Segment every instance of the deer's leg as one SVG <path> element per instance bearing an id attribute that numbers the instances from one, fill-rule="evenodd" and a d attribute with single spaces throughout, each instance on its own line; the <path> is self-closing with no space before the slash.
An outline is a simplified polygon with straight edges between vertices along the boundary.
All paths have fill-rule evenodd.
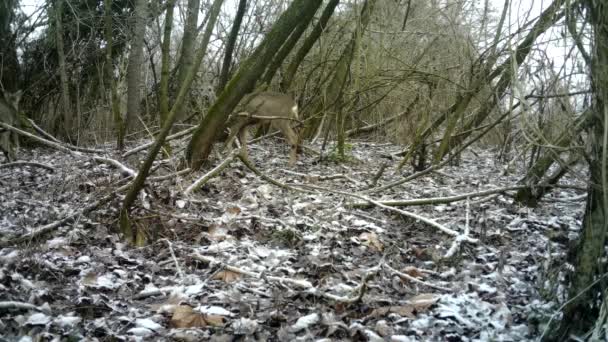
<path id="1" fill-rule="evenodd" d="M 288 122 L 285 122 L 282 126 L 281 130 L 290 146 L 290 154 L 289 165 L 292 166 L 296 164 L 297 158 L 297 152 L 299 144 L 299 139 L 298 135 Z"/>

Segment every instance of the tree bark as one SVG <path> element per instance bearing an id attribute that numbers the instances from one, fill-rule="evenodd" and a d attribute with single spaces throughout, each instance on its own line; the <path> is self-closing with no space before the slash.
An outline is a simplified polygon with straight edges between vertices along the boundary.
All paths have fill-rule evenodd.
<path id="1" fill-rule="evenodd" d="M 171 35 L 173 24 L 173 18 L 174 8 L 176 0 L 170 0 L 167 2 L 167 6 L 163 34 L 163 39 L 161 47 L 161 76 L 159 93 L 160 121 L 161 126 L 164 126 L 169 114 L 169 91 L 168 93 L 170 73 L 169 71 L 170 67 L 170 55 Z M 178 85 L 181 85 L 181 81 Z"/>
<path id="2" fill-rule="evenodd" d="M 0 2 L 0 55 L 2 62 L 2 73 L 0 73 L 0 81 L 4 89 L 9 92 L 16 92 L 20 86 L 20 68 L 17 55 L 17 51 L 15 43 L 15 37 L 10 26 L 14 24 L 16 18 L 15 11 L 18 0 L 4 0 Z"/>
<path id="3" fill-rule="evenodd" d="M 148 4 L 147 0 L 136 0 L 133 17 L 133 36 L 131 42 L 131 48 L 127 70 L 127 110 L 125 120 L 125 131 L 128 132 L 133 129 L 136 121 L 136 117 L 140 114 L 140 91 L 142 74 L 142 70 L 141 66 L 144 64 L 143 47 L 146 24 Z"/>
<path id="4" fill-rule="evenodd" d="M 302 35 L 312 20 L 316 12 L 303 13 L 298 25 L 293 31 L 287 40 L 273 58 L 264 75 L 262 79 L 262 83 L 270 84 L 276 72 L 279 68 L 283 61 L 292 50 L 295 45 L 300 39 Z"/>
<path id="5" fill-rule="evenodd" d="M 112 16 L 112 9 L 111 11 L 112 0 L 104 0 L 104 33 L 106 41 L 105 65 L 104 66 L 105 79 L 109 86 L 110 92 L 108 99 L 112 116 L 116 130 L 117 138 L 117 149 L 121 152 L 124 148 L 124 124 L 120 111 L 118 95 L 116 84 L 114 77 L 114 68 L 112 55 L 113 41 Z"/>
<path id="6" fill-rule="evenodd" d="M 602 288 L 597 283 L 604 275 L 602 268 L 602 260 L 605 256 L 605 242 L 608 231 L 607 209 L 608 201 L 608 182 L 606 173 L 608 165 L 608 130 L 606 126 L 608 122 L 608 7 L 604 3 L 592 0 L 587 0 L 583 3 L 587 10 L 594 32 L 593 46 L 594 48 L 591 66 L 591 81 L 594 94 L 593 115 L 593 123 L 589 130 L 589 139 L 591 143 L 591 152 L 589 156 L 589 185 L 585 214 L 583 221 L 583 228 L 573 255 L 575 270 L 572 274 L 572 280 L 568 291 L 569 299 L 564 311 L 564 315 L 555 334 L 545 338 L 545 340 L 563 340 L 572 334 L 579 335 L 587 333 L 598 318 L 599 302 L 598 298 L 603 296 Z"/>
<path id="7" fill-rule="evenodd" d="M 193 169 L 198 169 L 207 159 L 214 142 L 224 126 L 228 116 L 237 105 L 244 95 L 252 91 L 256 83 L 282 44 L 289 36 L 298 24 L 301 18 L 311 11 L 315 12 L 321 4 L 322 0 L 295 0 L 280 17 L 251 56 L 246 60 L 210 109 L 195 131 L 186 151 L 186 159 Z"/>
<path id="8" fill-rule="evenodd" d="M 64 46 L 63 34 L 64 34 L 62 22 L 62 16 L 63 0 L 58 0 L 55 5 L 54 12 L 56 28 L 56 44 L 58 59 L 58 65 L 61 87 L 61 96 L 63 116 L 63 124 L 64 134 L 67 139 L 70 140 L 73 127 L 73 116 L 71 111 L 69 87 Z"/>
<path id="9" fill-rule="evenodd" d="M 538 159 L 528 170 L 524 178 L 518 182 L 529 187 L 519 189 L 515 197 L 515 201 L 534 208 L 545 193 L 540 187 L 538 192 L 532 191 L 537 187 L 541 180 L 559 156 L 555 156 L 555 152 L 549 149 L 545 155 Z M 577 118 L 573 126 L 567 127 L 561 135 L 552 145 L 563 148 L 568 147 L 575 138 L 593 122 L 593 114 L 591 110 L 587 110 Z"/>
<path id="10" fill-rule="evenodd" d="M 239 0 L 238 6 L 234 21 L 226 43 L 226 48 L 224 54 L 222 66 L 220 73 L 218 86 L 216 92 L 217 94 L 221 93 L 224 89 L 229 78 L 230 74 L 232 61 L 234 50 L 244 15 L 246 11 L 247 4 L 247 0 Z"/>
<path id="11" fill-rule="evenodd" d="M 187 73 L 192 67 L 194 59 L 196 38 L 197 34 L 198 14 L 200 10 L 200 0 L 188 0 L 187 9 L 187 13 L 179 60 L 177 65 L 178 67 L 177 88 L 183 83 Z M 177 120 L 182 121 L 186 119 L 186 113 L 182 109 L 177 115 Z"/>
<path id="12" fill-rule="evenodd" d="M 297 70 L 299 66 L 327 26 L 327 24 L 340 0 L 330 0 L 326 6 L 319 20 L 308 37 L 304 41 L 302 45 L 287 68 L 284 75 L 281 86 L 282 90 L 285 92 L 290 88 Z"/>

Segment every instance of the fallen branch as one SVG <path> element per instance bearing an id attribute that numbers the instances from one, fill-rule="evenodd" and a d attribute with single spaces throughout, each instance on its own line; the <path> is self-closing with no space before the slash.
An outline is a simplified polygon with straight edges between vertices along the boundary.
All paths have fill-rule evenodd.
<path id="1" fill-rule="evenodd" d="M 15 133 L 26 137 L 30 139 L 52 148 L 69 154 L 76 155 L 80 155 L 79 153 L 72 150 L 60 143 L 58 143 L 42 138 L 30 133 L 17 128 L 2 122 L 0 122 L 0 127 L 4 128 L 11 131 Z"/>
<path id="2" fill-rule="evenodd" d="M 100 153 L 104 154 L 109 152 L 105 150 L 93 149 L 82 147 L 76 146 L 62 142 L 50 134 L 45 131 L 40 127 L 31 119 L 27 119 L 30 124 L 34 130 L 44 137 L 50 141 L 57 143 L 66 147 L 72 150 L 87 153 Z"/>
<path id="3" fill-rule="evenodd" d="M 470 208 L 469 199 L 467 198 L 466 206 L 465 221 L 465 228 L 464 233 L 456 237 L 453 242 L 451 246 L 446 253 L 443 258 L 446 259 L 450 258 L 458 251 L 460 246 L 462 242 L 467 240 L 469 237 L 470 228 L 469 225 L 469 220 Z"/>
<path id="4" fill-rule="evenodd" d="M 401 272 L 391 267 L 385 263 L 383 265 L 384 269 L 385 268 L 392 273 L 393 273 L 402 278 L 428 287 L 447 292 L 451 292 L 452 290 L 448 288 L 433 284 L 424 281 L 409 275 L 409 274 Z"/>
<path id="5" fill-rule="evenodd" d="M 58 228 L 82 215 L 85 215 L 92 211 L 109 202 L 119 193 L 126 190 L 131 186 L 131 182 L 130 182 L 113 191 L 113 192 L 107 195 L 87 206 L 64 218 L 40 227 L 32 229 L 31 231 L 18 237 L 4 241 L 0 241 L 0 247 L 7 247 L 29 241 L 51 232 Z"/>
<path id="6" fill-rule="evenodd" d="M 309 185 L 301 184 L 297 184 L 300 186 L 322 191 L 325 191 L 352 197 L 357 198 L 370 203 L 381 208 L 394 212 L 407 217 L 410 217 L 434 227 L 450 236 L 457 236 L 461 235 L 460 233 L 444 226 L 434 220 L 421 216 L 417 214 L 392 207 L 385 205 L 380 202 L 374 200 L 361 195 L 330 189 Z M 472 243 L 476 243 L 479 241 L 476 239 L 468 237 L 465 241 Z"/>
<path id="7" fill-rule="evenodd" d="M 299 189 L 280 182 L 264 174 L 256 168 L 254 164 L 250 161 L 246 153 L 245 149 L 241 148 L 240 152 L 238 154 L 238 158 L 242 161 L 244 165 L 257 175 L 268 182 L 281 188 L 298 192 L 307 192 L 305 193 L 312 192 L 303 189 Z"/>
<path id="8" fill-rule="evenodd" d="M 12 301 L 0 301 L 0 310 L 20 309 L 21 310 L 32 310 L 41 312 L 50 313 L 48 308 L 43 307 L 34 305 L 29 303 Z"/>
<path id="9" fill-rule="evenodd" d="M 239 150 L 233 150 L 228 157 L 223 160 L 220 164 L 198 179 L 184 191 L 184 195 L 190 195 L 194 191 L 198 189 L 208 182 L 212 178 L 216 176 L 226 168 L 233 162 L 239 153 Z"/>
<path id="10" fill-rule="evenodd" d="M 103 157 L 96 156 L 92 158 L 94 159 L 94 160 L 101 163 L 105 163 L 113 166 L 117 168 L 124 174 L 127 176 L 135 178 L 137 174 L 137 172 L 125 165 L 114 159 Z"/>
<path id="11" fill-rule="evenodd" d="M 320 175 L 301 173 L 283 169 L 281 171 L 285 173 L 297 176 L 303 177 L 308 180 L 311 181 L 322 181 L 340 179 L 345 179 L 355 184 L 359 184 L 360 182 L 344 174 L 325 175 Z"/>
<path id="12" fill-rule="evenodd" d="M 139 152 L 145 150 L 150 147 L 154 144 L 154 141 L 152 141 L 139 146 L 132 149 L 123 153 L 121 157 L 125 158 L 131 155 Z M 174 134 L 168 136 L 165 140 L 165 142 L 179 138 L 193 132 L 199 126 L 194 126 L 187 129 Z"/>
<path id="13" fill-rule="evenodd" d="M 15 167 L 16 168 L 26 166 L 28 166 L 41 168 L 54 172 L 57 170 L 53 167 L 45 164 L 35 162 L 16 161 L 18 162 L 4 163 L 6 164 L 0 164 L 0 169 L 7 168 Z"/>
<path id="14" fill-rule="evenodd" d="M 211 264 L 219 264 L 223 269 L 246 276 L 258 279 L 263 279 L 272 282 L 294 285 L 305 290 L 307 293 L 331 300 L 344 303 L 354 303 L 360 301 L 365 291 L 367 283 L 372 276 L 377 273 L 380 268 L 379 266 L 369 269 L 364 277 L 361 284 L 354 289 L 356 295 L 347 297 L 334 295 L 326 292 L 323 292 L 307 280 L 284 277 L 271 276 L 244 270 L 240 268 L 226 264 L 211 257 L 205 256 L 195 252 L 190 255 L 195 259 Z"/>
<path id="15" fill-rule="evenodd" d="M 385 126 L 399 118 L 400 118 L 410 113 L 410 107 L 404 111 L 400 113 L 386 119 L 378 123 L 365 126 L 345 131 L 345 136 L 348 137 L 355 135 L 372 131 L 381 127 Z"/>
<path id="16" fill-rule="evenodd" d="M 444 197 L 424 198 L 419 199 L 401 200 L 377 201 L 386 206 L 396 207 L 405 206 L 410 206 L 434 204 L 442 204 L 465 200 L 469 198 L 481 197 L 513 190 L 517 190 L 527 187 L 523 185 L 515 186 L 493 189 L 485 190 L 480 192 L 468 193 L 460 195 Z M 368 208 L 374 206 L 368 202 L 356 202 L 349 205 L 354 208 Z"/>

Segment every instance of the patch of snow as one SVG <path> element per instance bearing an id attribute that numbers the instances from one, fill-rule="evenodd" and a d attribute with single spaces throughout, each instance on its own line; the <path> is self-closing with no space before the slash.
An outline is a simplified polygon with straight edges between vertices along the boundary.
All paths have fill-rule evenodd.
<path id="1" fill-rule="evenodd" d="M 43 313 L 34 313 L 28 317 L 25 323 L 27 325 L 45 325 L 51 322 L 51 318 L 45 314 Z"/>
<path id="2" fill-rule="evenodd" d="M 291 326 L 291 331 L 296 332 L 306 329 L 307 329 L 311 326 L 317 324 L 320 320 L 321 316 L 317 313 L 313 313 L 306 316 L 300 317 L 296 322 L 296 323 Z"/>
<path id="3" fill-rule="evenodd" d="M 163 329 L 163 326 L 149 318 L 144 318 L 142 319 L 136 319 L 135 322 L 135 326 L 138 328 L 144 328 L 153 331 L 158 331 Z"/>

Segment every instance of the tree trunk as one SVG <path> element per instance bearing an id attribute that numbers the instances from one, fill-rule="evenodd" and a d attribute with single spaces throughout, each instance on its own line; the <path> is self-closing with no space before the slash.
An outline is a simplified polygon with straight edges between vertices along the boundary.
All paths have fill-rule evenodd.
<path id="1" fill-rule="evenodd" d="M 280 49 L 274 56 L 272 61 L 268 67 L 262 79 L 262 83 L 270 84 L 276 72 L 279 68 L 283 61 L 292 50 L 295 45 L 300 39 L 302 35 L 312 20 L 316 12 L 311 11 L 302 15 L 297 26 L 293 31 L 287 40 Z"/>
<path id="2" fill-rule="evenodd" d="M 326 95 L 323 99 L 319 99 L 312 107 L 311 113 L 319 113 L 325 110 L 330 110 L 339 103 L 343 93 L 343 89 L 346 83 L 348 77 L 351 64 L 355 55 L 358 41 L 358 31 L 352 34 L 351 39 L 342 52 L 338 61 L 335 66 L 333 76 L 326 88 Z M 376 0 L 366 0 L 361 10 L 360 19 L 360 23 L 356 29 L 364 32 L 370 20 Z M 320 120 L 310 120 L 308 125 L 304 130 L 303 135 L 308 136 L 315 133 Z M 333 110 L 333 112 L 339 113 L 340 109 Z M 337 125 L 340 125 L 339 120 L 336 120 Z"/>
<path id="3" fill-rule="evenodd" d="M 194 59 L 195 47 L 197 33 L 198 15 L 200 8 L 200 0 L 188 0 L 187 9 L 187 13 L 179 60 L 177 65 L 178 67 L 177 88 L 183 83 L 187 73 L 191 69 Z M 177 113 L 177 120 L 182 121 L 186 119 L 186 115 L 184 109 Z"/>
<path id="4" fill-rule="evenodd" d="M 63 123 L 61 126 L 64 130 L 65 136 L 69 141 L 72 133 L 73 117 L 71 110 L 68 78 L 67 73 L 63 35 L 64 33 L 62 23 L 62 16 L 63 0 L 58 0 L 55 5 L 55 9 L 54 9 L 56 28 L 56 44 L 58 59 L 58 65 L 61 87 L 61 96 L 63 115 Z"/>
<path id="5" fill-rule="evenodd" d="M 330 0 L 326 6 L 319 20 L 308 37 L 304 41 L 302 45 L 287 68 L 283 77 L 281 88 L 285 92 L 290 88 L 297 70 L 299 66 L 327 26 L 327 24 L 340 0 Z"/>
<path id="6" fill-rule="evenodd" d="M 538 202 L 542 197 L 545 191 L 540 188 L 538 192 L 532 190 L 538 186 L 540 181 L 559 156 L 555 156 L 555 152 L 549 149 L 544 156 L 539 159 L 530 167 L 525 176 L 519 183 L 524 185 L 528 185 L 529 187 L 518 190 L 514 200 L 530 207 L 536 206 Z M 574 139 L 593 122 L 593 114 L 591 110 L 587 110 L 577 118 L 573 126 L 567 127 L 558 139 L 551 145 L 563 148 L 568 147 L 573 139 Z"/>
<path id="7" fill-rule="evenodd" d="M 198 169 L 207 159 L 214 142 L 224 126 L 228 116 L 234 109 L 245 94 L 252 91 L 256 83 L 282 44 L 289 36 L 298 24 L 301 18 L 311 11 L 315 13 L 323 0 L 295 0 L 276 22 L 255 51 L 243 64 L 213 105 L 194 133 L 186 151 L 186 158 L 193 169 Z"/>
<path id="8" fill-rule="evenodd" d="M 225 49 L 221 71 L 220 73 L 218 86 L 216 92 L 217 94 L 221 93 L 224 89 L 229 78 L 234 50 L 244 15 L 246 11 L 247 4 L 247 0 L 239 0 L 238 6 L 234 21 L 229 34 Z"/>
<path id="9" fill-rule="evenodd" d="M 564 340 L 570 335 L 581 335 L 587 333 L 593 325 L 598 316 L 599 307 L 598 303 L 603 293 L 601 287 L 597 284 L 605 275 L 602 265 L 602 261 L 605 256 L 605 241 L 608 230 L 607 206 L 608 202 L 607 195 L 608 181 L 606 177 L 607 167 L 608 130 L 606 126 L 608 122 L 608 7 L 604 3 L 592 0 L 584 1 L 594 32 L 593 46 L 594 50 L 591 66 L 591 81 L 594 94 L 593 115 L 593 123 L 589 130 L 589 138 L 591 145 L 591 152 L 589 156 L 589 171 L 590 177 L 586 208 L 581 235 L 574 251 L 574 264 L 575 270 L 572 274 L 572 280 L 568 291 L 569 299 L 564 310 L 564 314 L 556 333 L 545 340 Z"/>
<path id="10" fill-rule="evenodd" d="M 15 36 L 12 31 L 11 27 L 15 22 L 16 17 L 15 10 L 18 0 L 4 0 L 0 2 L 0 54 L 2 61 L 2 71 L 0 74 L 0 81 L 3 87 L 3 90 L 10 92 L 15 92 L 19 89 L 20 85 L 19 79 L 20 71 L 15 43 Z"/>
<path id="11" fill-rule="evenodd" d="M 176 0 L 168 0 L 164 26 L 163 39 L 161 47 L 161 76 L 159 93 L 160 121 L 161 126 L 164 126 L 169 114 L 169 94 L 168 90 L 169 86 L 170 53 L 171 37 L 173 22 L 173 18 L 174 8 Z M 181 85 L 181 81 L 178 85 Z"/>
<path id="12" fill-rule="evenodd" d="M 143 47 L 146 24 L 148 4 L 147 0 L 136 0 L 133 17 L 133 36 L 131 40 L 131 48 L 127 70 L 127 110 L 125 120 L 125 128 L 126 132 L 131 131 L 134 127 L 137 117 L 140 113 L 140 92 L 142 73 L 142 66 L 144 62 Z"/>
<path id="13" fill-rule="evenodd" d="M 117 149 L 121 152 L 124 148 L 124 125 L 120 111 L 118 95 L 116 84 L 114 77 L 114 68 L 112 55 L 113 41 L 112 16 L 111 6 L 112 4 L 112 0 L 104 0 L 104 33 L 106 41 L 105 62 L 104 70 L 105 76 L 104 78 L 108 84 L 110 92 L 108 99 L 112 116 L 116 130 L 117 138 Z"/>
<path id="14" fill-rule="evenodd" d="M 210 13 L 208 22 L 199 48 L 194 59 L 194 63 L 186 74 L 184 81 L 180 86 L 178 94 L 174 104 L 152 147 L 150 149 L 144 162 L 138 171 L 137 176 L 125 197 L 120 214 L 119 222 L 123 236 L 132 243 L 139 245 L 143 244 L 143 238 L 139 231 L 133 229 L 129 217 L 130 208 L 137 197 L 138 192 L 142 189 L 154 161 L 172 127 L 181 108 L 197 73 L 208 46 L 209 41 L 223 2 L 223 0 L 214 0 Z"/>

